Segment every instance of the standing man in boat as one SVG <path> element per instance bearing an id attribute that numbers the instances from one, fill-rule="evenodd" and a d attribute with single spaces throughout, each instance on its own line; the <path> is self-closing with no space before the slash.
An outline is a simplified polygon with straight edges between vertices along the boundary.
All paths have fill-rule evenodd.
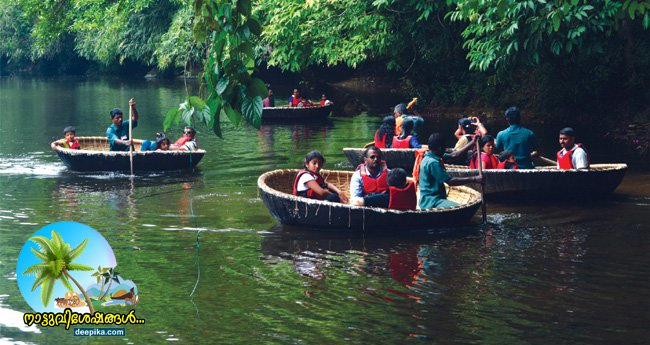
<path id="1" fill-rule="evenodd" d="M 569 169 L 582 169 L 584 170 L 589 169 L 589 161 L 587 153 L 582 147 L 582 144 L 575 144 L 575 132 L 573 128 L 567 127 L 559 131 L 559 142 L 563 149 L 557 152 L 557 164 L 558 169 L 568 170 Z"/>
<path id="2" fill-rule="evenodd" d="M 400 103 L 395 106 L 393 115 L 395 119 L 395 135 L 399 136 L 402 132 L 402 123 L 405 117 L 406 117 L 405 112 L 406 114 L 406 106 L 404 103 Z"/>
<path id="3" fill-rule="evenodd" d="M 445 154 L 445 139 L 438 133 L 434 133 L 429 137 L 428 144 L 429 151 L 425 153 L 420 165 L 418 178 L 420 194 L 419 204 L 421 209 L 441 208 L 457 206 L 456 202 L 448 200 L 444 183 L 454 186 L 475 182 L 482 182 L 481 176 L 463 177 L 452 177 L 448 174 L 444 165 L 444 157 L 452 158 L 452 155 L 460 155 L 466 152 L 475 143 L 476 137 L 472 138 L 471 142 L 452 154 Z"/>
<path id="4" fill-rule="evenodd" d="M 106 133 L 110 146 L 110 151 L 128 151 L 132 141 L 129 135 L 129 121 L 123 121 L 123 114 L 122 110 L 118 108 L 111 109 L 110 115 L 113 123 L 107 128 Z M 129 101 L 129 105 L 133 116 L 132 128 L 137 127 L 138 121 L 138 113 L 136 109 L 136 102 L 132 97 Z"/>
<path id="5" fill-rule="evenodd" d="M 353 205 L 362 205 L 374 207 L 388 207 L 389 202 L 388 185 L 388 176 L 389 170 L 382 160 L 381 150 L 375 146 L 369 146 L 364 152 L 364 164 L 359 165 L 351 178 L 350 185 L 350 200 Z"/>
<path id="6" fill-rule="evenodd" d="M 502 150 L 508 150 L 513 152 L 519 169 L 534 169 L 534 164 L 532 161 L 532 157 L 538 156 L 537 150 L 538 148 L 538 142 L 534 133 L 530 130 L 520 125 L 521 118 L 519 109 L 514 106 L 509 108 L 505 112 L 505 117 L 509 124 L 508 128 L 499 132 L 496 138 L 496 147 Z"/>

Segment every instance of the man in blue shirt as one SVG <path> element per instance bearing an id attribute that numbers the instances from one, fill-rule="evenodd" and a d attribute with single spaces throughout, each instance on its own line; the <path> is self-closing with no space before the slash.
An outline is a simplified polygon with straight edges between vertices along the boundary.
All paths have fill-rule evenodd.
<path id="1" fill-rule="evenodd" d="M 132 143 L 131 139 L 129 136 L 129 121 L 123 121 L 123 115 L 122 110 L 118 108 L 114 108 L 110 113 L 112 121 L 112 124 L 107 128 L 106 133 L 110 146 L 110 151 L 128 151 L 129 147 Z M 138 122 L 138 113 L 135 106 L 136 105 L 135 101 L 132 97 L 129 101 L 129 105 L 132 111 L 133 120 L 132 127 L 133 128 L 137 127 Z"/>
<path id="2" fill-rule="evenodd" d="M 530 130 L 520 125 L 520 112 L 518 108 L 513 106 L 509 108 L 505 111 L 505 117 L 509 124 L 508 128 L 499 132 L 496 138 L 496 147 L 502 150 L 508 150 L 513 152 L 519 169 L 533 169 L 534 165 L 531 157 L 537 156 L 538 142 L 534 133 Z"/>

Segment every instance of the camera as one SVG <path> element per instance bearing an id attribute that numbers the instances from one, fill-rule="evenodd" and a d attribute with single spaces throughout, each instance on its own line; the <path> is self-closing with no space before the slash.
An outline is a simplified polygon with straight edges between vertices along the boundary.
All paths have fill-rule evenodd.
<path id="1" fill-rule="evenodd" d="M 478 119 L 474 117 L 470 117 L 469 120 L 470 123 L 477 123 L 478 121 Z"/>

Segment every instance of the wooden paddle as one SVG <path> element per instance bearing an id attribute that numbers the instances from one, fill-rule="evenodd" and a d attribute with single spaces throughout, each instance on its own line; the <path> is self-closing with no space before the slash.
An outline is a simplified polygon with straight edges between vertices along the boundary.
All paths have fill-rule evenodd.
<path id="1" fill-rule="evenodd" d="M 557 162 L 548 158 L 544 157 L 540 155 L 536 156 L 542 161 L 551 165 L 557 166 Z"/>
<path id="2" fill-rule="evenodd" d="M 129 150 L 130 166 L 131 176 L 135 175 L 134 174 L 133 159 L 133 148 L 132 127 L 132 107 L 129 101 L 129 141 L 130 139 L 131 143 L 129 146 Z"/>
<path id="3" fill-rule="evenodd" d="M 486 205 L 485 201 L 484 186 L 483 180 L 480 184 L 480 190 L 482 201 L 481 205 L 482 213 L 482 217 L 483 225 L 487 223 Z M 479 172 L 479 176 L 483 179 L 482 163 L 481 156 L 480 144 L 480 140 L 477 139 L 479 138 L 477 135 L 476 147 L 477 159 L 477 163 Z"/>

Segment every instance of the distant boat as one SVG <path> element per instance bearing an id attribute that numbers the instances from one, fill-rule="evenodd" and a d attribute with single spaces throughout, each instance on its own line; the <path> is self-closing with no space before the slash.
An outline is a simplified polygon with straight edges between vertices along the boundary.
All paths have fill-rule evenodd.
<path id="1" fill-rule="evenodd" d="M 591 164 L 589 170 L 560 170 L 553 166 L 545 166 L 532 169 L 521 169 L 513 170 L 491 169 L 483 170 L 485 180 L 484 191 L 489 194 L 507 194 L 526 198 L 547 197 L 559 197 L 578 198 L 589 196 L 605 195 L 613 192 L 622 181 L 627 169 L 627 164 Z M 470 169 L 466 166 L 446 165 L 447 173 L 453 177 L 465 177 L 477 175 L 477 169 Z M 478 184 L 470 184 L 469 186 L 478 188 Z"/>
<path id="2" fill-rule="evenodd" d="M 297 121 L 303 121 L 307 122 L 312 121 L 323 121 L 327 119 L 331 112 L 333 107 L 331 103 L 325 106 L 301 107 L 264 107 L 262 114 L 262 121 L 286 120 Z"/>
<path id="3" fill-rule="evenodd" d="M 77 137 L 81 146 L 80 150 L 65 148 L 56 145 L 55 151 L 63 163 L 71 170 L 84 172 L 95 171 L 130 171 L 130 159 L 128 151 L 109 151 L 109 143 L 107 137 Z M 143 140 L 134 139 L 133 166 L 135 171 L 167 171 L 192 169 L 198 164 L 205 154 L 206 150 L 186 151 L 139 151 Z"/>
<path id="4" fill-rule="evenodd" d="M 292 195 L 293 184 L 295 177 L 300 170 L 292 169 L 290 170 L 275 170 L 262 174 L 258 179 L 258 185 L 260 196 L 272 215 L 282 223 L 315 229 L 350 230 L 368 232 L 378 231 L 399 233 L 407 231 L 459 226 L 467 223 L 479 208 L 481 203 L 480 193 L 468 187 L 448 187 L 448 198 L 460 204 L 454 207 L 424 210 L 401 211 L 390 209 L 358 206 L 311 199 Z M 349 181 L 353 173 L 352 171 L 324 170 L 320 172 L 328 182 L 333 184 L 343 191 L 349 190 Z"/>

